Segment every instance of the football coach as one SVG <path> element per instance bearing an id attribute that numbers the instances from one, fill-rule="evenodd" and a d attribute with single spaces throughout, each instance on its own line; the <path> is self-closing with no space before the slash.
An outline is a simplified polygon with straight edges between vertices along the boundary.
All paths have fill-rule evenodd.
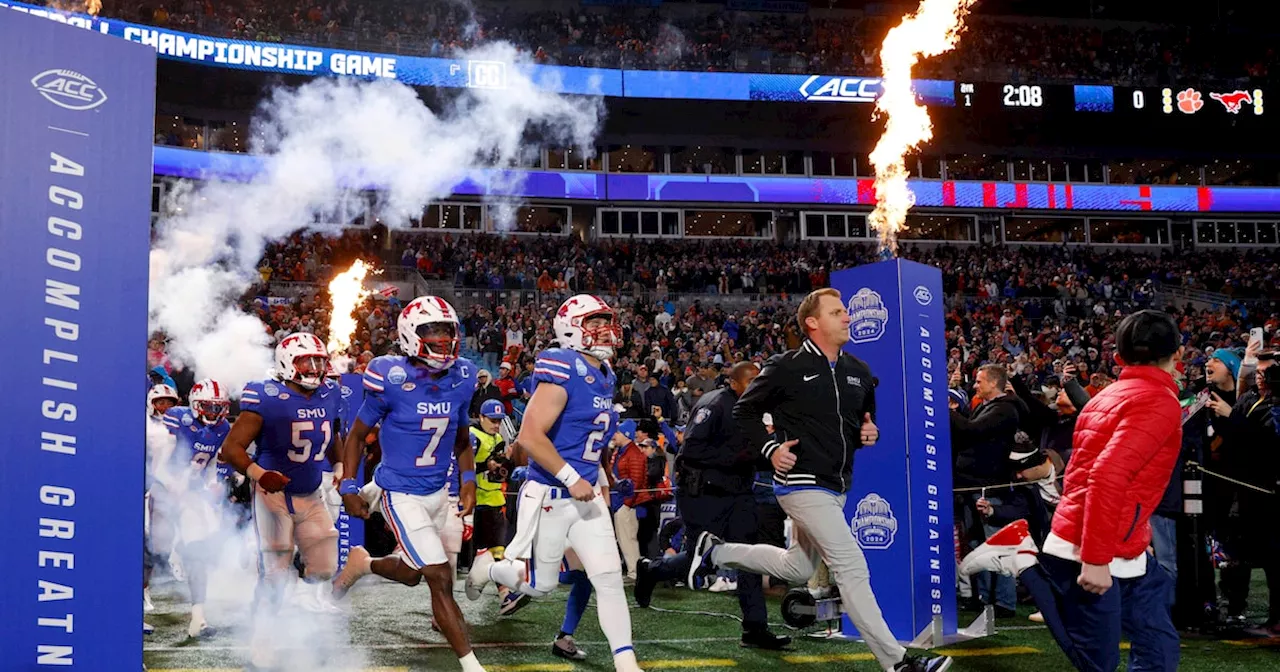
<path id="1" fill-rule="evenodd" d="M 797 309 L 797 322 L 806 337 L 800 348 L 772 357 L 734 406 L 733 416 L 749 444 L 772 462 L 778 503 L 793 521 L 793 544 L 787 551 L 773 546 L 726 543 L 708 531 L 698 535 L 688 581 L 691 587 L 721 566 L 779 578 L 793 584 L 809 580 L 820 557 L 836 578 L 843 607 L 883 669 L 898 672 L 942 672 L 952 666 L 950 657 L 909 656 L 886 624 L 872 590 L 867 562 L 849 526 L 844 507 L 851 484 L 855 451 L 875 444 L 880 434 L 874 422 L 875 402 L 873 374 L 867 364 L 841 349 L 849 339 L 850 317 L 838 289 L 824 288 L 808 294 Z M 764 413 L 772 413 L 776 435 L 770 439 L 763 424 Z"/>
<path id="2" fill-rule="evenodd" d="M 685 529 L 685 551 L 657 560 L 639 560 L 634 594 L 637 604 L 645 609 L 649 606 L 654 588 L 659 581 L 687 578 L 693 555 L 690 551 L 701 533 L 705 531 L 734 542 L 753 543 L 757 541 L 758 521 L 753 483 L 761 453 L 748 446 L 733 413 L 736 402 L 760 371 L 754 362 L 740 362 L 731 369 L 726 386 L 704 395 L 692 410 L 682 447 L 676 459 L 676 501 Z M 760 575 L 744 572 L 738 575 L 737 592 L 743 617 L 741 643 L 744 647 L 777 650 L 789 645 L 790 638 L 773 634 L 768 630 L 767 609 Z"/>

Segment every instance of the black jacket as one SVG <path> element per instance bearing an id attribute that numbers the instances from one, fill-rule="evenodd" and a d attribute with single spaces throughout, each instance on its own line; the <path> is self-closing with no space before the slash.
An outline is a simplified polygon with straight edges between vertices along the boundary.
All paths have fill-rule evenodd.
<path id="1" fill-rule="evenodd" d="M 966 418 L 952 410 L 951 423 L 954 470 L 954 482 L 956 486 L 981 486 L 1006 482 L 1009 474 L 1008 455 L 1014 443 L 1014 435 L 1019 430 L 1021 414 L 1027 406 L 1014 396 L 1008 394 L 983 403 L 975 409 L 971 417 Z"/>
<path id="2" fill-rule="evenodd" d="M 723 490 L 750 492 L 755 470 L 761 463 L 760 452 L 748 448 L 732 412 L 738 399 L 732 388 L 722 388 L 704 395 L 691 411 L 689 424 L 685 429 L 684 442 L 676 461 L 679 474 L 696 471 L 703 472 L 703 480 Z"/>
<path id="3" fill-rule="evenodd" d="M 861 447 L 860 430 L 865 414 L 875 415 L 874 381 L 871 371 L 864 361 L 842 351 L 834 368 L 816 345 L 806 339 L 800 348 L 772 357 L 735 405 L 733 415 L 750 447 L 769 459 L 781 443 L 794 439 L 800 440 L 792 449 L 798 461 L 787 474 L 774 474 L 774 485 L 796 487 L 817 486 L 842 494 L 851 486 L 854 452 Z M 768 437 L 762 418 L 766 412 L 772 414 L 776 436 Z"/>

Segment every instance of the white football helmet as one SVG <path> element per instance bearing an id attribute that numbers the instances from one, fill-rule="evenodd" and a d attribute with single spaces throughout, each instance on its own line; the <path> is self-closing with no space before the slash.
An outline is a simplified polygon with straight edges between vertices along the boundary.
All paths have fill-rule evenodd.
<path id="1" fill-rule="evenodd" d="M 558 310 L 553 321 L 555 337 L 560 347 L 585 353 L 603 360 L 611 359 L 621 342 L 621 329 L 616 323 L 616 314 L 601 298 L 587 294 L 579 294 L 565 301 Z M 590 327 L 586 325 L 587 320 L 598 317 L 607 317 L 607 323 Z"/>
<path id="2" fill-rule="evenodd" d="M 404 308 L 397 324 L 399 344 L 404 355 L 423 361 L 430 370 L 443 371 L 452 366 L 459 358 L 461 338 L 460 326 L 457 313 L 450 304 L 438 296 L 426 295 L 415 299 Z"/>
<path id="3" fill-rule="evenodd" d="M 196 383 L 191 389 L 189 396 L 190 406 L 200 420 L 209 425 L 215 424 L 225 418 L 229 412 L 230 402 L 225 388 L 213 379 L 206 378 Z"/>
<path id="4" fill-rule="evenodd" d="M 147 398 L 147 405 L 148 413 L 154 417 L 158 417 L 162 414 L 154 405 L 157 400 L 168 399 L 172 400 L 174 406 L 180 403 L 180 398 L 174 388 L 166 384 L 156 384 L 148 391 Z"/>
<path id="5" fill-rule="evenodd" d="M 329 365 L 329 357 L 325 344 L 314 334 L 307 332 L 295 332 L 282 339 L 275 349 L 275 372 L 278 380 L 294 383 L 308 390 L 314 390 L 322 384 Z"/>

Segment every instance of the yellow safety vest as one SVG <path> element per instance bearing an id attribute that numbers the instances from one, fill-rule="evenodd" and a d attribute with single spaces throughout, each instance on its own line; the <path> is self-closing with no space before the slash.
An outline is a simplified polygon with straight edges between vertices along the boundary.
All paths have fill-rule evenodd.
<path id="1" fill-rule="evenodd" d="M 488 480 L 486 474 L 486 464 L 489 457 L 497 446 L 505 440 L 498 434 L 489 434 L 473 424 L 470 428 L 475 454 L 477 490 L 477 505 L 495 507 L 501 507 L 505 505 L 505 483 L 493 483 Z"/>

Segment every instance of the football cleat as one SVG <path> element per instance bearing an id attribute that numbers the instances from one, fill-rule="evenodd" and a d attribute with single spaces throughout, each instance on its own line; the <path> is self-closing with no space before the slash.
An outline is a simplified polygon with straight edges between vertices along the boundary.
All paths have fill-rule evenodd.
<path id="1" fill-rule="evenodd" d="M 361 578 L 371 573 L 371 558 L 367 550 L 362 546 L 356 545 L 349 550 L 346 563 L 341 571 L 333 581 L 333 587 L 332 596 L 335 601 L 343 598 L 354 584 Z"/>
<path id="2" fill-rule="evenodd" d="M 479 599 L 486 585 L 492 580 L 489 574 L 489 570 L 493 565 L 495 560 L 492 554 L 485 549 L 478 553 L 468 574 L 465 581 L 465 591 L 469 600 L 474 601 Z"/>
<path id="3" fill-rule="evenodd" d="M 971 575 L 978 572 L 989 571 L 1008 576 L 1016 576 L 1037 562 L 1038 549 L 1030 535 L 1027 520 L 1018 520 L 1003 527 L 967 555 L 959 565 L 958 572 L 964 575 Z"/>

